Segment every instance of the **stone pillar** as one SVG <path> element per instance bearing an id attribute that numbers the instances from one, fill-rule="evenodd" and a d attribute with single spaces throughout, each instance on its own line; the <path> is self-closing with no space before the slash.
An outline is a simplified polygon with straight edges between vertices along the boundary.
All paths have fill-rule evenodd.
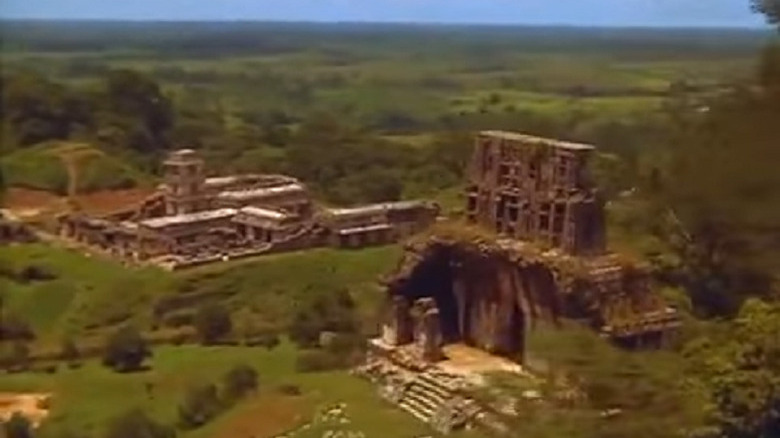
<path id="1" fill-rule="evenodd" d="M 396 346 L 408 344 L 413 341 L 412 325 L 410 311 L 410 307 L 407 299 L 401 295 L 392 296 L 391 307 L 387 320 L 383 327 L 383 340 L 387 345 Z"/>
<path id="2" fill-rule="evenodd" d="M 443 356 L 441 348 L 442 340 L 439 311 L 433 298 L 424 298 L 417 301 L 415 305 L 416 326 L 415 341 L 420 358 L 425 361 L 432 362 L 440 360 Z"/>

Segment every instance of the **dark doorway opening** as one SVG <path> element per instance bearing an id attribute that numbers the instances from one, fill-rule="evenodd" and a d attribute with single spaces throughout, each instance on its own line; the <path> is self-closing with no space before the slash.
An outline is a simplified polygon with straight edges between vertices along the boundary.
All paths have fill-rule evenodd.
<path id="1" fill-rule="evenodd" d="M 463 331 L 458 322 L 458 304 L 453 287 L 454 282 L 451 250 L 443 248 L 417 266 L 401 291 L 402 295 L 412 302 L 421 298 L 434 298 L 439 312 L 442 336 L 445 343 L 452 343 L 462 341 Z"/>

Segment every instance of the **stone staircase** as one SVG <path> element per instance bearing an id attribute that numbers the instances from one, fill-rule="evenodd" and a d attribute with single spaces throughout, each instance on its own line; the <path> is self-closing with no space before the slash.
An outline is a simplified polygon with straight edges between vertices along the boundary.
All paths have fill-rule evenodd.
<path id="1" fill-rule="evenodd" d="M 431 424 L 435 422 L 435 417 L 441 412 L 446 409 L 446 406 L 456 397 L 455 380 L 457 378 L 437 370 L 427 370 L 416 376 L 408 385 L 399 403 L 400 407 L 410 413 L 421 421 Z"/>

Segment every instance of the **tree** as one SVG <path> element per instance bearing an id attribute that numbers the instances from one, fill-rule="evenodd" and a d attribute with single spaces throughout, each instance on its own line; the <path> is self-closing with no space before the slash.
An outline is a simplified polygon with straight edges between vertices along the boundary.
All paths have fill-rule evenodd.
<path id="1" fill-rule="evenodd" d="M 628 352 L 615 347 L 588 328 L 572 323 L 565 322 L 557 327 L 541 326 L 528 336 L 527 343 L 528 353 L 535 363 L 545 363 L 547 381 L 536 389 L 544 395 L 544 403 L 530 403 L 527 414 L 510 420 L 518 430 L 517 436 L 604 438 L 636 437 L 641 438 L 700 436 L 691 432 L 699 429 L 704 422 L 705 406 L 694 386 L 688 384 L 687 376 L 681 373 L 684 363 L 679 356 L 663 352 Z M 601 414 L 616 409 L 622 414 L 608 420 L 599 418 Z M 515 388 L 516 393 L 526 390 L 529 381 L 521 378 Z"/>
<path id="2" fill-rule="evenodd" d="M 751 0 L 751 5 L 754 11 L 761 13 L 765 15 L 769 23 L 776 25 L 780 24 L 780 0 Z"/>
<path id="3" fill-rule="evenodd" d="M 340 333 L 354 333 L 357 328 L 357 324 L 353 301 L 348 291 L 344 289 L 337 289 L 317 296 L 301 307 L 294 317 L 289 329 L 289 335 L 292 340 L 302 347 L 312 347 L 318 345 L 320 334 L 325 331 Z"/>
<path id="4" fill-rule="evenodd" d="M 194 324 L 199 338 L 204 345 L 212 344 L 224 338 L 231 333 L 233 328 L 230 314 L 224 306 L 217 304 L 207 304 L 200 307 L 195 315 Z"/>
<path id="5" fill-rule="evenodd" d="M 105 88 L 106 95 L 111 109 L 115 114 L 138 119 L 153 137 L 155 139 L 159 140 L 164 132 L 173 125 L 173 114 L 170 100 L 164 96 L 158 84 L 151 79 L 134 70 L 121 69 L 109 72 L 106 79 Z"/>
<path id="6" fill-rule="evenodd" d="M 671 163 L 661 184 L 673 231 L 667 238 L 685 262 L 681 275 L 697 309 L 704 315 L 720 314 L 733 315 L 738 309 L 744 296 L 769 292 L 772 273 L 780 258 L 780 252 L 775 242 L 780 241 L 780 230 L 776 226 L 780 221 L 780 175 L 776 170 L 776 164 L 780 158 L 780 151 L 777 147 L 777 126 L 780 121 L 780 100 L 765 92 L 743 89 L 709 102 L 707 112 L 680 118 L 672 144 Z"/>
<path id="7" fill-rule="evenodd" d="M 449 131 L 445 133 L 437 134 L 433 139 L 431 143 L 427 161 L 437 163 L 459 178 L 463 178 L 470 158 L 472 153 L 473 145 L 472 136 L 470 133 L 462 131 Z"/>
<path id="8" fill-rule="evenodd" d="M 26 342 L 19 340 L 15 340 L 12 345 L 11 356 L 11 363 L 21 368 L 25 369 L 29 366 L 30 358 L 30 351 L 29 347 Z"/>
<path id="9" fill-rule="evenodd" d="M 33 438 L 32 426 L 29 420 L 19 413 L 14 413 L 6 423 L 2 424 L 5 438 Z"/>
<path id="10" fill-rule="evenodd" d="M 73 362 L 79 359 L 80 353 L 75 343 L 69 337 L 63 340 L 61 347 L 60 356 L 61 360 L 69 362 Z"/>
<path id="11" fill-rule="evenodd" d="M 7 120 L 11 129 L 11 133 L 17 144 L 23 146 L 35 144 L 47 140 L 67 138 L 74 127 L 79 124 L 89 124 L 89 116 L 76 108 L 86 105 L 82 98 L 75 96 L 63 85 L 51 82 L 34 73 L 26 72 L 12 75 L 3 81 L 3 94 L 2 99 L 3 119 Z"/>
<path id="12" fill-rule="evenodd" d="M 716 407 L 712 420 L 726 438 L 768 438 L 777 436 L 780 431 L 780 338 L 780 305 L 752 299 L 745 302 L 737 318 L 728 326 L 723 335 L 701 340 L 689 348 L 688 354 L 694 358 L 691 367 L 695 367 L 702 377 Z"/>
<path id="13" fill-rule="evenodd" d="M 183 401 L 178 407 L 179 421 L 182 427 L 186 429 L 193 429 L 202 426 L 210 421 L 218 415 L 222 408 L 218 395 L 216 386 L 211 383 L 206 385 L 191 387 L 187 392 Z"/>
<path id="14" fill-rule="evenodd" d="M 230 402 L 237 400 L 243 397 L 248 393 L 257 389 L 258 385 L 258 378 L 257 371 L 252 367 L 244 364 L 235 366 L 223 376 L 223 399 Z"/>
<path id="15" fill-rule="evenodd" d="M 109 422 L 105 436 L 105 438 L 173 438 L 176 434 L 173 428 L 163 425 L 148 417 L 146 413 L 136 408 L 116 417 Z"/>
<path id="16" fill-rule="evenodd" d="M 7 340 L 17 340 L 30 341 L 35 339 L 35 334 L 27 321 L 22 319 L 16 315 L 5 312 L 0 313 L 0 339 Z"/>
<path id="17" fill-rule="evenodd" d="M 147 342 L 135 328 L 131 326 L 124 326 L 112 334 L 108 340 L 104 350 L 103 361 L 104 365 L 108 366 L 119 372 L 125 372 L 134 371 L 140 369 L 144 360 L 152 355 Z"/>

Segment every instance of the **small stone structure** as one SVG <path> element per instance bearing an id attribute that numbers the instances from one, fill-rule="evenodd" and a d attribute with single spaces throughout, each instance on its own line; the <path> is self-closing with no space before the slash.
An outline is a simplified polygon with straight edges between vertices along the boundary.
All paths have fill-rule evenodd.
<path id="1" fill-rule="evenodd" d="M 391 243 L 424 229 L 436 220 L 439 213 L 438 205 L 422 201 L 391 202 L 351 208 L 328 208 L 318 205 L 302 182 L 287 175 L 257 174 L 206 177 L 205 162 L 194 150 L 184 149 L 173 152 L 163 163 L 164 179 L 157 192 L 141 203 L 102 217 L 90 217 L 77 212 L 59 217 L 60 235 L 106 251 L 116 256 L 133 261 L 152 261 L 174 268 L 245 256 L 330 245 L 338 247 L 354 248 Z"/>
<path id="2" fill-rule="evenodd" d="M 442 342 L 439 312 L 435 302 L 432 298 L 423 298 L 416 301 L 414 310 L 415 320 L 415 341 L 419 357 L 423 360 L 433 362 L 442 359 L 443 355 L 441 350 Z"/>

